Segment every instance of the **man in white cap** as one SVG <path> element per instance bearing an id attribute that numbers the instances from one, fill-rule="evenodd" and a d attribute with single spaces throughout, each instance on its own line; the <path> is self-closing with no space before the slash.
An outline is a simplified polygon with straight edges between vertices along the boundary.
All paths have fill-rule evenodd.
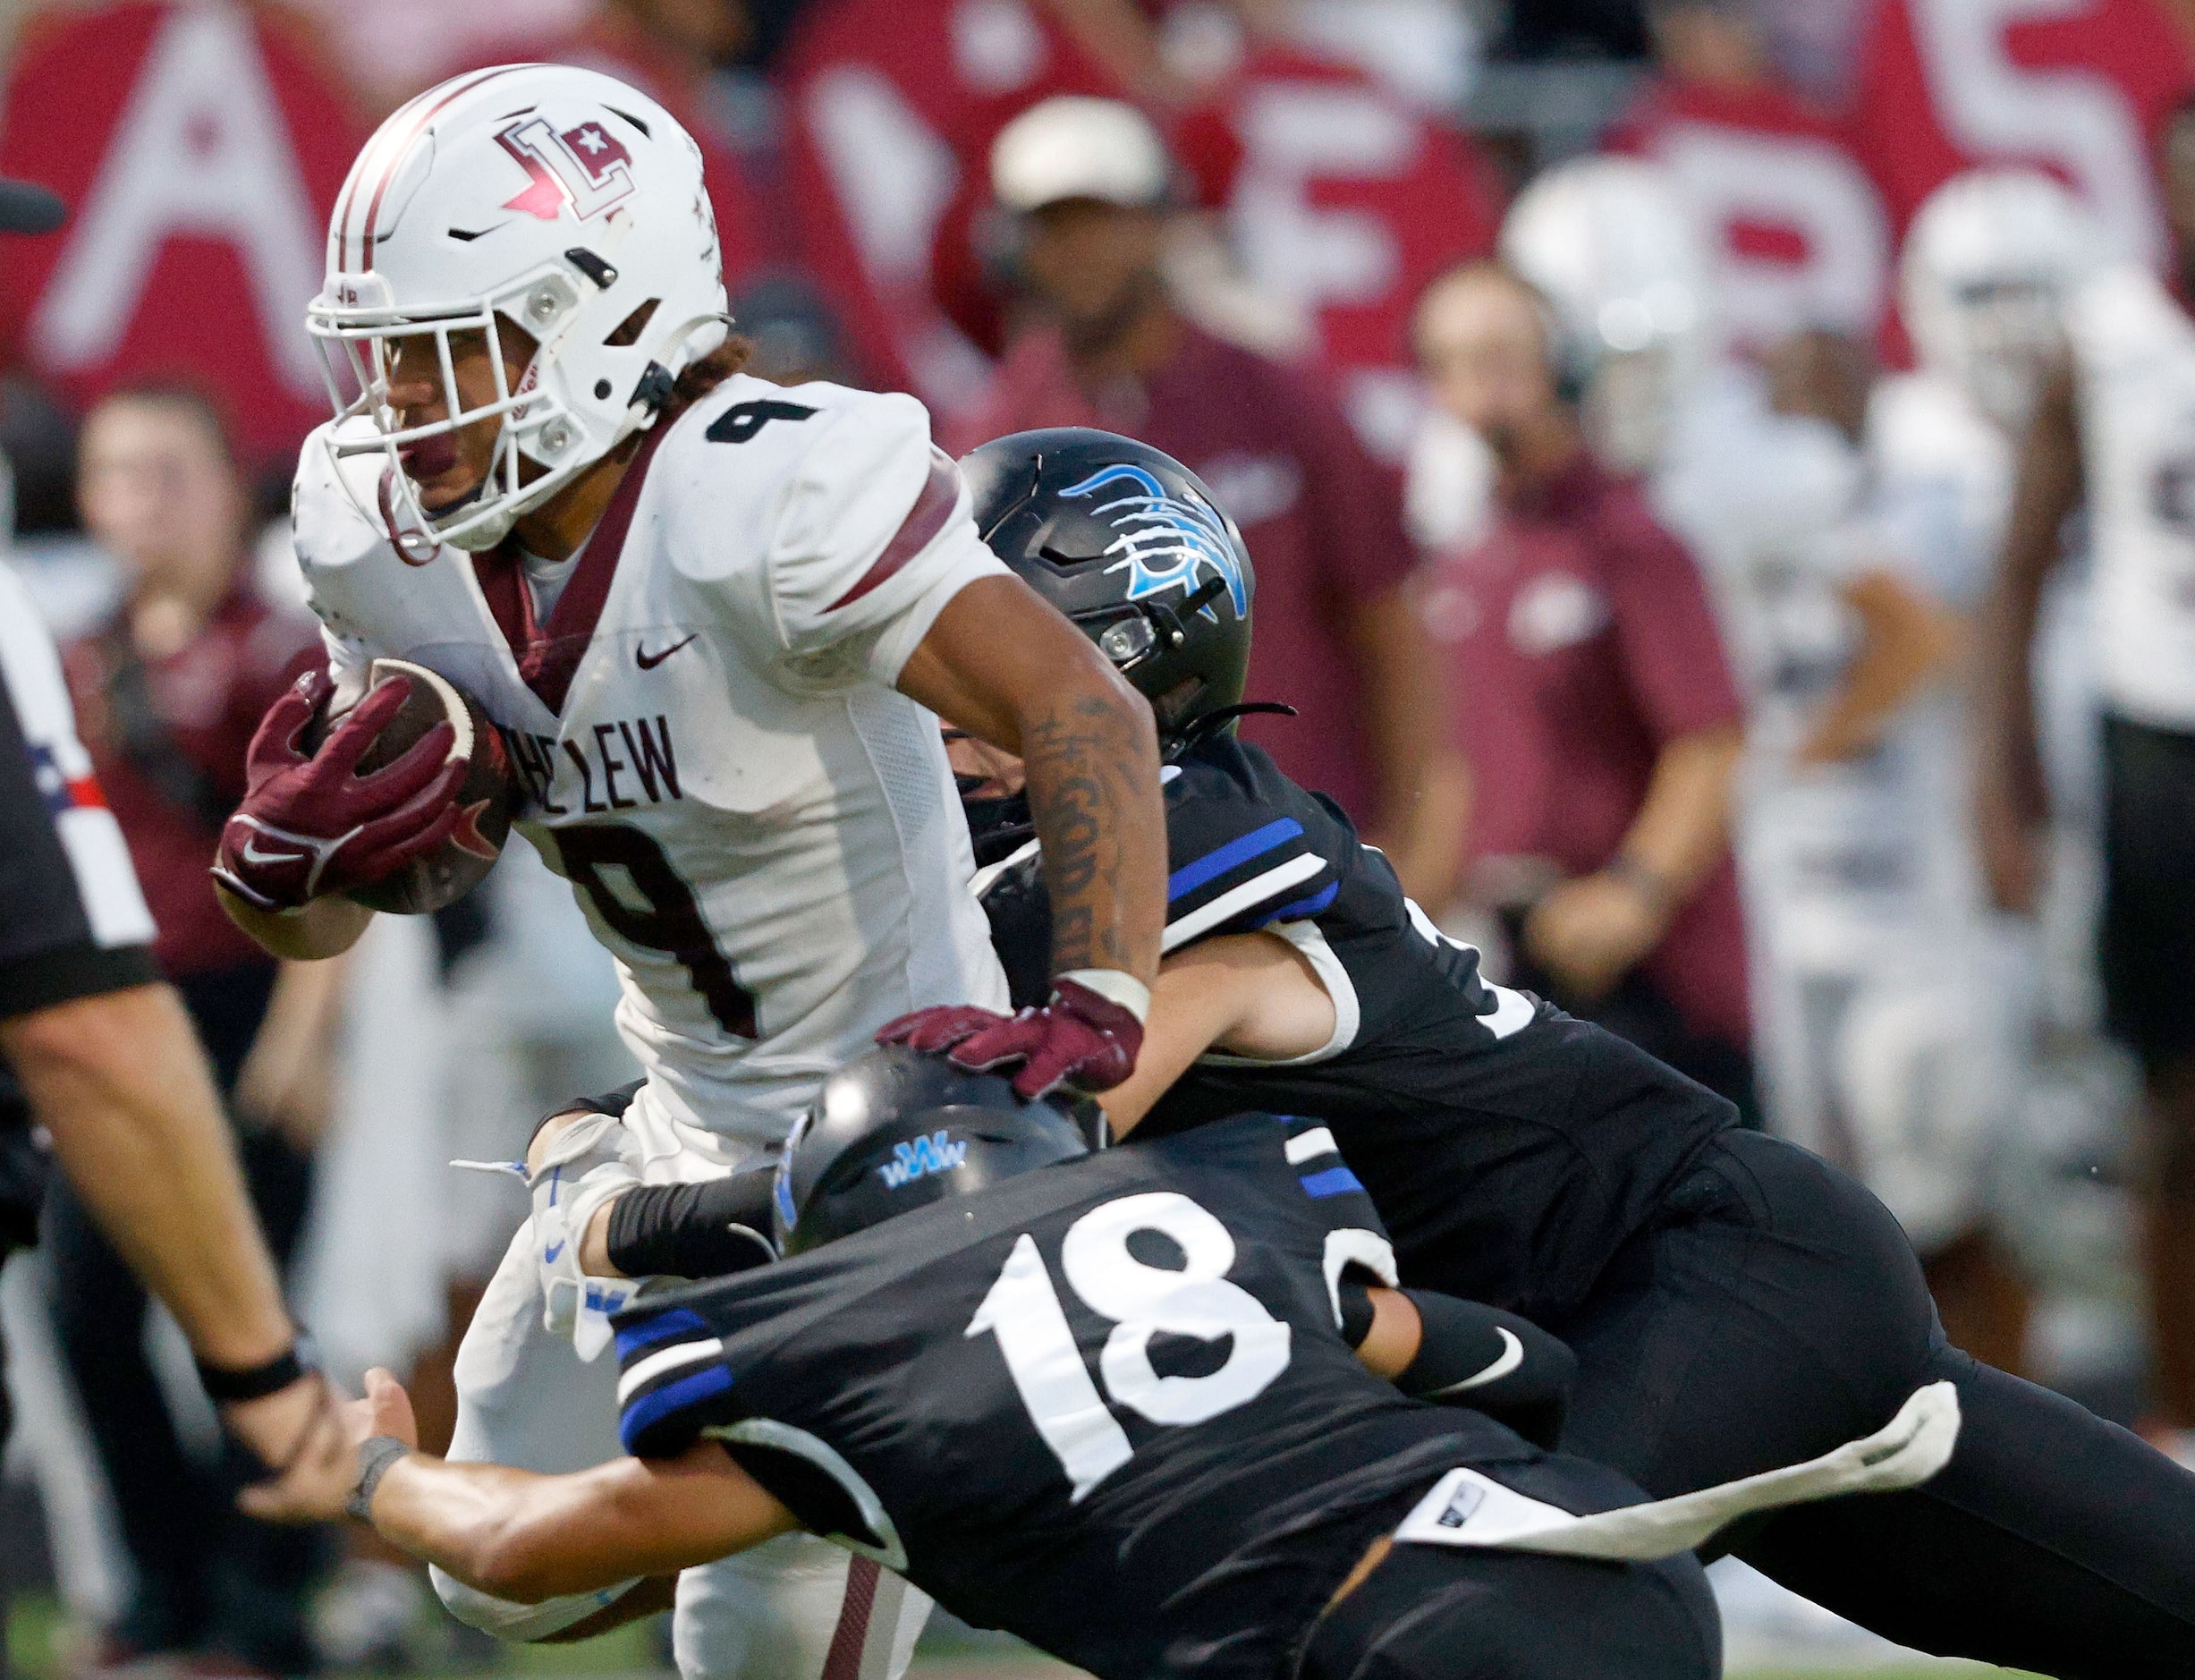
<path id="1" fill-rule="evenodd" d="M 1179 307 L 1165 274 L 1176 174 L 1160 134 L 1137 109 L 1119 101 L 1062 95 L 1034 106 L 1001 131 L 991 153 L 992 191 L 1004 217 L 1013 276 L 1020 289 L 1012 342 L 980 437 L 1052 425 L 1089 425 L 1136 436 L 1190 465 L 1237 519 L 1259 571 L 1259 632 L 1249 679 L 1250 698 L 1291 702 L 1301 717 L 1247 725 L 1293 779 L 1335 795 L 1385 846 L 1408 887 L 1429 904 L 1442 900 L 1460 844 L 1462 773 L 1446 742 L 1436 661 L 1402 593 L 1415 557 L 1403 530 L 1396 480 L 1365 453 L 1323 381 L 1216 335 Z"/>

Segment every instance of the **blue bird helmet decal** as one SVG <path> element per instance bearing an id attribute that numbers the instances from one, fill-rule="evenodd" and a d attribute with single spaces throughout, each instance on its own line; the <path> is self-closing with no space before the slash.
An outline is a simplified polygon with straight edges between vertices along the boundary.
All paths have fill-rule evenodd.
<path id="1" fill-rule="evenodd" d="M 1207 567 L 1223 581 L 1238 620 L 1249 613 L 1248 587 L 1235 545 L 1222 515 L 1210 504 L 1171 496 L 1155 476 L 1138 465 L 1109 465 L 1059 493 L 1065 497 L 1098 497 L 1114 492 L 1094 505 L 1093 512 L 1111 525 L 1116 535 L 1104 554 L 1114 557 L 1106 571 L 1131 570 L 1126 599 L 1133 603 L 1178 588 L 1186 596 L 1197 588 Z M 1203 617 L 1216 622 L 1217 615 L 1209 602 L 1199 609 Z"/>

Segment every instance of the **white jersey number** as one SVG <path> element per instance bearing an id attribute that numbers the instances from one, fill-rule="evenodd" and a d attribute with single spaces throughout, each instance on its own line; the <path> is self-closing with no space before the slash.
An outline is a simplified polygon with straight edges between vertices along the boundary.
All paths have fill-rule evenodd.
<path id="1" fill-rule="evenodd" d="M 1288 1366 L 1291 1328 L 1225 1276 L 1236 1258 L 1235 1242 L 1216 1217 L 1183 1194 L 1163 1191 L 1124 1197 L 1093 1209 L 1068 1228 L 1060 1256 L 1070 1285 L 1089 1310 L 1114 1322 L 1098 1363 L 1112 1400 L 1157 1423 L 1178 1426 L 1202 1422 L 1254 1399 Z M 1077 1502 L 1132 1456 L 1133 1447 L 1090 1378 L 1048 1271 L 1032 1237 L 1023 1233 L 964 1334 L 994 1336 L 1030 1420 L 1071 1480 Z M 1162 1332 L 1206 1341 L 1233 1340 L 1225 1363 L 1204 1376 L 1160 1375 L 1150 1360 L 1150 1339 Z M 1178 1269 L 1148 1264 L 1130 1252 L 1129 1239 L 1144 1231 L 1163 1235 L 1179 1248 L 1186 1262 Z"/>

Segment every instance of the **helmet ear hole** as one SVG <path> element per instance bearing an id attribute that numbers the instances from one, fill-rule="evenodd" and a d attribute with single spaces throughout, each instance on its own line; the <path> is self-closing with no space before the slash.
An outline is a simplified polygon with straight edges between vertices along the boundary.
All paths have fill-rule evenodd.
<path id="1" fill-rule="evenodd" d="M 644 301 L 630 313 L 603 341 L 606 345 L 613 347 L 629 347 L 636 343 L 659 306 L 660 299 L 650 299 Z"/>
<path id="2" fill-rule="evenodd" d="M 1178 729 L 1198 710 L 1197 702 L 1202 696 L 1206 684 L 1203 677 L 1192 675 L 1156 697 L 1151 701 L 1153 711 L 1160 727 L 1167 732 Z"/>

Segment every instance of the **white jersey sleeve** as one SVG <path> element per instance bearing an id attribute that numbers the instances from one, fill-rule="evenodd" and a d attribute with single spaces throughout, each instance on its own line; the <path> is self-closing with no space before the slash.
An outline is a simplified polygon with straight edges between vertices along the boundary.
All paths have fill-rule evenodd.
<path id="1" fill-rule="evenodd" d="M 680 565 L 699 579 L 714 573 L 729 599 L 728 623 L 750 657 L 792 692 L 816 692 L 865 680 L 890 685 L 949 600 L 970 581 L 1008 573 L 979 539 L 957 466 L 931 443 L 927 411 L 913 397 L 819 385 L 784 389 L 737 378 L 708 426 L 682 428 L 686 471 L 697 450 L 719 494 L 692 497 L 686 517 L 708 522 L 679 533 Z"/>
<path id="2" fill-rule="evenodd" d="M 342 633 L 323 622 L 320 626 L 322 641 L 327 656 L 329 675 L 335 685 L 335 707 L 337 711 L 345 710 L 363 696 L 366 675 L 372 656 L 362 640 Z"/>
<path id="3" fill-rule="evenodd" d="M 319 622 L 338 711 L 361 699 L 367 669 L 377 651 L 346 620 L 326 587 L 330 579 L 345 577 L 366 552 L 387 544 L 386 533 L 377 530 L 360 510 L 355 497 L 361 493 L 360 481 L 369 482 L 369 472 L 377 468 L 379 456 L 368 456 L 345 467 L 339 464 L 330 446 L 333 421 L 315 429 L 301 448 L 291 500 L 291 541 L 302 577 L 306 601 Z"/>
<path id="4" fill-rule="evenodd" d="M 501 661 L 495 651 L 501 643 L 471 580 L 470 557 L 453 549 L 439 548 L 425 560 L 408 558 L 394 546 L 386 517 L 375 517 L 384 459 L 374 453 L 337 459 L 330 445 L 337 428 L 331 422 L 311 433 L 301 449 L 292 498 L 292 543 L 302 576 L 307 603 L 319 621 L 339 713 L 362 697 L 368 666 L 377 658 L 408 658 L 434 665 L 479 695 L 487 692 Z M 464 643 L 477 644 L 470 658 L 459 656 Z M 356 430 L 370 429 L 369 420 L 346 422 Z"/>

